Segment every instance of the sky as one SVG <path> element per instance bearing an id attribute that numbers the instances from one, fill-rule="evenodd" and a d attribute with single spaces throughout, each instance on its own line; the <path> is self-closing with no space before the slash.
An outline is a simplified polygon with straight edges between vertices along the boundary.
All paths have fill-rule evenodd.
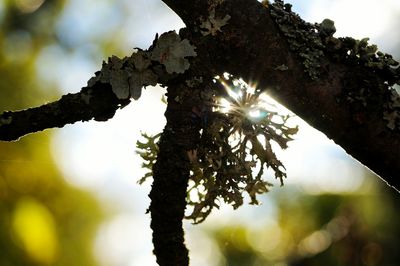
<path id="1" fill-rule="evenodd" d="M 135 144 L 142 132 L 153 134 L 159 133 L 165 124 L 164 111 L 166 106 L 160 100 L 165 91 L 159 87 L 148 87 L 139 101 L 135 101 L 117 113 L 114 118 L 104 123 L 95 122 L 79 123 L 54 130 L 52 154 L 67 181 L 73 185 L 91 191 L 111 215 L 99 228 L 94 250 L 102 265 L 117 266 L 144 265 L 155 265 L 155 259 L 152 253 L 150 218 L 145 212 L 149 204 L 150 180 L 141 186 L 136 183 L 144 173 L 139 156 L 135 152 Z M 70 0 L 57 23 L 57 35 L 64 47 L 50 45 L 41 51 L 37 65 L 37 75 L 48 84 L 55 84 L 60 90 L 60 94 L 79 91 L 100 67 L 108 55 L 103 55 L 96 41 L 105 36 L 118 40 L 120 49 L 112 52 L 119 56 L 130 55 L 135 47 L 148 48 L 156 34 L 183 27 L 181 20 L 159 0 Z M 300 119 L 294 119 L 300 126 L 300 131 L 287 150 L 277 154 L 286 167 L 288 176 L 285 184 L 310 193 L 322 193 L 327 191 L 343 193 L 354 191 L 363 185 L 365 169 L 321 133 L 313 129 Z M 390 53 L 397 48 L 399 35 L 395 34 L 400 12 L 400 0 L 307 0 L 291 0 L 294 10 L 309 22 L 320 22 L 325 18 L 334 19 L 337 30 L 335 36 L 370 37 L 372 43 L 376 43 L 382 50 Z M 256 225 L 267 222 L 275 224 L 276 205 L 271 197 L 260 206 L 244 206 L 235 211 L 226 206 L 215 212 L 201 226 L 194 226 L 187 222 L 187 243 L 191 250 L 192 265 L 215 265 L 223 259 L 212 241 L 200 229 L 217 224 L 239 223 Z M 273 190 L 280 191 L 279 182 L 270 176 L 266 178 L 275 184 Z M 71 53 L 68 47 L 75 47 Z"/>

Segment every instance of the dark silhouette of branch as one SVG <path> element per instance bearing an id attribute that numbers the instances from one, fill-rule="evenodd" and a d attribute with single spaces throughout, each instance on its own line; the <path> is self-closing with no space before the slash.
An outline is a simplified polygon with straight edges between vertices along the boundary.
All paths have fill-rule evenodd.
<path id="1" fill-rule="evenodd" d="M 14 112 L 8 111 L 0 115 L 0 140 L 10 141 L 15 140 L 27 134 L 44 130 L 49 128 L 60 127 L 80 121 L 88 121 L 92 119 L 99 121 L 105 121 L 113 117 L 117 109 L 129 104 L 129 100 L 119 100 L 112 91 L 110 85 L 98 82 L 91 88 L 84 87 L 79 93 L 63 95 L 60 100 L 34 108 Z"/>
<path id="2" fill-rule="evenodd" d="M 149 209 L 151 213 L 151 227 L 153 231 L 153 236 L 154 252 L 160 265 L 188 265 L 189 261 L 188 255 L 188 251 L 184 244 L 184 234 L 182 226 L 186 204 L 187 189 L 190 172 L 190 162 L 188 156 L 188 152 L 195 150 L 198 144 L 200 136 L 199 132 L 200 124 L 192 111 L 194 102 L 199 101 L 198 93 L 194 93 L 195 89 L 186 87 L 181 83 L 169 84 L 168 89 L 168 105 L 166 113 L 167 123 L 161 136 L 159 144 L 159 152 L 156 163 L 153 168 L 153 185 L 150 193 L 151 203 Z M 181 97 L 179 102 L 175 101 L 176 97 Z M 186 94 L 182 92 L 190 91 Z"/>

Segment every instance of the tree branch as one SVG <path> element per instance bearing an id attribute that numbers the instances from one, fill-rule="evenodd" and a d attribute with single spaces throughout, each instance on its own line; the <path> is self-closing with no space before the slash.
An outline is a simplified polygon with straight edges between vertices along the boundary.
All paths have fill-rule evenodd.
<path id="1" fill-rule="evenodd" d="M 189 265 L 188 251 L 184 244 L 184 232 L 182 226 L 182 222 L 186 205 L 187 189 L 191 166 L 188 153 L 193 152 L 199 147 L 200 135 L 201 119 L 192 111 L 203 104 L 200 97 L 202 90 L 198 88 L 188 87 L 183 80 L 174 80 L 168 84 L 167 94 L 168 98 L 167 110 L 165 114 L 167 123 L 161 136 L 159 144 L 159 153 L 157 156 L 157 161 L 153 168 L 153 183 L 151 191 L 149 195 L 151 202 L 149 209 L 151 213 L 151 226 L 153 233 L 154 254 L 156 254 L 158 265 Z"/>
<path id="2" fill-rule="evenodd" d="M 113 117 L 117 109 L 129 104 L 129 100 L 119 100 L 112 91 L 110 85 L 98 82 L 91 88 L 85 87 L 78 93 L 65 95 L 58 101 L 46 104 L 39 107 L 13 112 L 7 111 L 0 115 L 0 140 L 10 141 L 16 140 L 20 137 L 30 133 L 41 131 L 45 129 L 56 127 L 62 127 L 67 124 L 71 124 L 80 121 L 87 121 L 94 119 L 97 121 L 105 121 Z"/>
<path id="3" fill-rule="evenodd" d="M 267 8 L 257 1 L 239 0 L 234 1 L 226 0 L 220 5 L 216 7 L 204 5 L 204 1 L 176 1 L 164 0 L 187 24 L 195 27 L 208 16 L 198 17 L 192 14 L 207 14 L 212 7 L 215 11 L 218 18 L 230 15 L 230 20 L 216 36 L 202 36 L 198 30 L 186 30 L 182 34 L 197 46 L 198 55 L 209 54 L 212 46 L 213 67 L 221 71 L 226 71 L 258 85 L 259 89 L 265 89 L 268 93 L 311 125 L 326 134 L 351 155 L 377 174 L 390 185 L 398 190 L 400 186 L 399 174 L 400 170 L 400 115 L 398 95 L 388 86 L 399 82 L 399 68 L 385 65 L 382 70 L 377 67 L 368 67 L 367 64 L 378 64 L 375 52 L 373 61 L 362 62 L 364 55 L 350 53 L 356 53 L 347 43 L 350 39 L 338 39 L 324 35 L 310 24 L 306 23 L 290 11 L 290 6 L 282 7 L 277 19 L 272 16 L 271 7 Z M 286 30 L 296 37 L 290 38 L 285 34 Z M 388 114 L 392 115 L 392 122 L 384 118 Z M 304 54 L 303 48 L 311 50 L 311 54 Z M 301 47 L 296 50 L 291 43 Z"/>

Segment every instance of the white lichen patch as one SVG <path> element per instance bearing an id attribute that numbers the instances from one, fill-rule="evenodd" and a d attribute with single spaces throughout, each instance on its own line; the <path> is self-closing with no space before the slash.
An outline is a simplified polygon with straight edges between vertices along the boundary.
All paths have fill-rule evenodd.
<path id="1" fill-rule="evenodd" d="M 149 67 L 151 65 L 151 61 L 147 58 L 140 54 L 136 53 L 131 56 L 131 62 L 133 62 L 135 69 L 132 73 L 128 80 L 130 88 L 130 93 L 132 98 L 136 100 L 141 96 L 141 88 L 147 85 L 156 86 L 158 77 Z"/>
<path id="2" fill-rule="evenodd" d="M 195 46 L 191 45 L 187 39 L 181 40 L 179 36 L 175 31 L 173 31 L 166 33 L 162 34 L 157 41 L 155 47 L 150 56 L 151 60 L 157 61 L 164 65 L 167 72 L 171 74 L 174 73 L 183 73 L 189 68 L 190 64 L 186 57 L 193 57 L 197 55 L 195 51 Z"/>
<path id="3" fill-rule="evenodd" d="M 217 35 L 218 32 L 222 32 L 221 28 L 226 25 L 227 25 L 231 17 L 230 15 L 226 15 L 222 18 L 215 17 L 215 9 L 213 9 L 210 13 L 208 18 L 201 23 L 200 28 L 203 35 L 204 36 L 206 36 L 210 34 L 213 36 Z"/>
<path id="4" fill-rule="evenodd" d="M 88 81 L 88 86 L 91 87 L 98 82 L 110 84 L 114 93 L 118 99 L 125 99 L 132 98 L 136 100 L 141 96 L 141 90 L 143 86 L 151 85 L 153 86 L 157 84 L 158 76 L 150 69 L 151 62 L 146 53 L 140 50 L 139 52 L 135 53 L 130 57 L 125 57 L 121 59 L 115 56 L 110 57 L 107 64 L 104 61 L 101 71 L 96 73 L 96 76 L 92 78 Z"/>

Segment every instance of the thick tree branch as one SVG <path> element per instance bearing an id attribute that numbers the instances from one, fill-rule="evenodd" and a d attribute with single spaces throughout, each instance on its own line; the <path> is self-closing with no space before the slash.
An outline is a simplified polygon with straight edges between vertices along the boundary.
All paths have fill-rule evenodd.
<path id="1" fill-rule="evenodd" d="M 390 185 L 397 189 L 400 189 L 400 128 L 388 128 L 388 121 L 384 119 L 385 106 L 390 105 L 390 91 L 385 89 L 387 81 L 377 70 L 365 67 L 358 62 L 351 62 L 339 58 L 339 51 L 329 49 L 329 43 L 321 49 L 322 53 L 318 59 L 319 67 L 311 66 L 309 71 L 317 71 L 317 78 L 312 78 L 302 57 L 289 46 L 289 40 L 279 29 L 268 8 L 255 1 L 241 0 L 231 1 L 227 0 L 217 7 L 212 7 L 220 18 L 229 15 L 230 20 L 215 37 L 209 36 L 203 37 L 198 30 L 185 31 L 186 35 L 196 46 L 200 55 L 210 53 L 210 47 L 213 47 L 212 54 L 214 68 L 231 73 L 248 81 L 257 82 L 259 88 L 267 90 L 271 95 L 314 127 L 320 130 L 342 147 L 351 155 L 380 176 Z M 207 14 L 211 8 L 202 1 L 165 1 L 189 26 L 196 27 L 204 17 L 197 17 L 192 14 Z M 361 87 L 365 88 L 369 95 L 360 95 L 365 98 L 360 102 L 353 102 L 347 99 L 352 95 L 359 95 Z M 331 37 L 332 46 L 338 40 Z M 290 17 L 293 24 L 298 22 Z"/>

